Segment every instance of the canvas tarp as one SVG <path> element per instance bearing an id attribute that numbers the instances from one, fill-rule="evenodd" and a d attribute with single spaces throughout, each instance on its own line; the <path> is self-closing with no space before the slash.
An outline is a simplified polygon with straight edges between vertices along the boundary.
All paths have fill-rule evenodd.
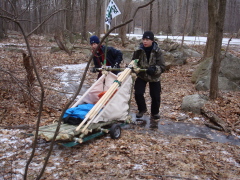
<path id="1" fill-rule="evenodd" d="M 132 82 L 132 78 L 130 74 L 121 84 L 116 92 L 99 113 L 95 116 L 93 121 L 92 122 L 92 123 L 105 122 L 114 120 L 123 121 L 125 120 L 128 114 L 129 105 L 129 101 L 131 94 Z M 75 107 L 80 104 L 86 103 L 95 104 L 99 99 L 98 95 L 102 92 L 108 90 L 113 83 L 117 78 L 118 76 L 110 72 L 106 75 L 103 75 L 94 83 L 72 107 Z"/>

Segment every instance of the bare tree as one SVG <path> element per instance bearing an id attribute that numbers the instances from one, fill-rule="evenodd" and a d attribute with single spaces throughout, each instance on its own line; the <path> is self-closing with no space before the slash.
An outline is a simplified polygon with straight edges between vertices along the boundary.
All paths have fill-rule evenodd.
<path id="1" fill-rule="evenodd" d="M 102 17 L 101 15 L 103 10 L 102 9 L 103 4 L 103 0 L 97 0 L 96 13 L 96 27 L 95 25 L 96 34 L 99 38 L 100 37 L 101 29 L 101 24 L 102 20 L 101 22 Z"/>
<path id="2" fill-rule="evenodd" d="M 218 97 L 218 77 L 221 61 L 220 54 L 221 56 L 221 49 L 223 33 L 224 22 L 226 6 L 226 0 L 210 0 L 208 1 L 209 23 L 209 30 L 206 48 L 205 51 L 204 57 L 213 57 L 213 61 L 211 70 L 210 89 L 210 93 L 209 95 L 210 99 L 214 99 Z"/>
<path id="3" fill-rule="evenodd" d="M 153 15 L 153 3 L 150 4 L 150 8 L 149 11 L 150 9 L 149 18 L 149 30 L 152 31 L 152 27 Z"/>
<path id="4" fill-rule="evenodd" d="M 181 22 L 182 22 L 181 17 L 182 4 L 182 0 L 178 1 L 176 3 L 176 9 L 172 17 L 173 18 L 172 23 L 173 29 L 172 27 L 173 35 L 176 35 L 179 30 L 179 25 L 181 25 L 180 21 Z"/>
<path id="5" fill-rule="evenodd" d="M 95 31 L 98 36 L 103 29 L 103 20 L 104 13 L 103 8 L 103 4 L 106 0 L 38 0 L 31 1 L 15 0 L 12 1 L 8 0 L 2 0 L 1 3 L 0 9 L 3 8 L 9 12 L 13 12 L 15 8 L 18 8 L 20 13 L 24 15 L 21 18 L 25 20 L 22 23 L 26 31 L 32 31 L 39 24 L 43 24 L 42 26 L 38 27 L 36 33 L 53 33 L 57 30 L 68 30 L 71 25 L 73 30 L 82 33 L 84 40 L 86 37 L 84 31 Z M 183 33 L 183 23 L 186 12 L 186 7 L 182 4 L 186 4 L 187 0 L 159 0 L 150 8 L 144 8 L 142 14 L 140 12 L 134 20 L 134 24 L 139 27 L 142 23 L 142 29 L 150 29 L 153 31 L 163 31 L 169 34 Z M 198 29 L 199 33 L 206 33 L 208 29 L 206 21 L 208 20 L 207 5 L 207 0 L 193 0 L 189 2 L 189 9 L 193 9 L 188 13 L 191 13 L 185 32 L 195 35 L 196 33 L 196 29 Z M 240 0 L 227 1 L 226 17 L 224 31 L 226 32 L 235 33 L 239 30 L 240 22 L 238 19 L 240 15 Z M 42 23 L 47 14 L 51 14 L 56 9 L 64 8 L 67 3 L 68 5 L 68 14 L 64 13 L 61 13 L 49 20 L 49 23 Z M 5 31 L 10 30 L 19 31 L 19 29 L 13 22 L 3 22 L 4 24 Z M 127 0 L 119 0 L 115 2 L 124 7 L 120 9 L 122 13 L 128 7 L 126 6 Z M 133 0 L 131 8 L 136 7 L 144 1 L 137 1 Z M 26 4 L 30 4 L 31 6 L 22 11 Z M 150 20 L 150 10 L 152 10 L 152 20 Z M 129 25 L 126 29 L 130 29 Z M 87 12 L 92 12 L 86 15 Z M 118 19 L 122 17 L 119 15 Z M 114 22 L 112 22 L 113 26 Z"/>
<path id="6" fill-rule="evenodd" d="M 126 1 L 125 2 L 124 6 L 125 8 L 123 9 L 122 16 L 122 22 L 124 22 L 128 19 L 129 19 L 131 10 L 132 4 L 132 0 L 128 0 Z M 126 41 L 127 37 L 126 38 L 127 27 L 125 26 L 123 26 L 119 28 L 119 34 L 122 42 L 122 46 L 125 46 L 126 45 Z"/>
<path id="7" fill-rule="evenodd" d="M 82 42 L 85 40 L 87 40 L 87 24 L 88 20 L 87 22 L 88 7 L 88 0 L 79 0 L 81 1 L 80 5 L 81 3 L 80 8 L 81 6 L 82 23 L 82 28 L 81 32 L 82 38 Z"/>
<path id="8" fill-rule="evenodd" d="M 167 34 L 172 33 L 171 22 L 171 16 L 170 7 L 170 3 L 168 0 L 166 4 L 167 4 Z"/>
<path id="9" fill-rule="evenodd" d="M 181 48 L 183 46 L 185 33 L 187 24 L 188 22 L 188 16 L 189 14 L 188 13 L 189 9 L 188 11 L 189 7 L 189 0 L 187 0 L 186 5 L 186 13 L 184 23 L 183 32 L 182 37 Z"/>
<path id="10" fill-rule="evenodd" d="M 0 40 L 4 38 L 6 32 L 5 31 L 5 26 L 4 19 L 0 18 Z M 4 4 L 1 0 L 0 3 L 0 7 L 3 7 Z"/>
<path id="11" fill-rule="evenodd" d="M 198 29 L 199 25 L 198 24 L 200 20 L 199 18 L 200 16 L 200 1 L 198 0 L 196 0 L 192 2 L 193 4 L 191 15 L 191 19 L 190 24 L 189 22 L 190 28 L 189 35 L 192 36 L 196 36 L 197 34 Z"/>
<path id="12" fill-rule="evenodd" d="M 161 10 L 160 6 L 161 8 L 160 4 L 160 0 L 158 0 L 157 3 L 157 15 L 158 19 L 157 24 L 157 32 L 158 34 L 161 30 L 161 21 L 162 23 L 161 18 L 162 18 L 161 15 Z"/>
<path id="13" fill-rule="evenodd" d="M 65 0 L 66 8 L 66 19 L 65 17 L 66 23 L 66 28 L 67 32 L 66 32 L 68 36 L 70 42 L 73 43 L 73 33 L 72 35 L 73 29 L 73 9 L 75 1 L 71 0 Z"/>
<path id="14" fill-rule="evenodd" d="M 0 18 L 0 40 L 4 38 L 5 31 L 3 21 L 4 20 Z"/>

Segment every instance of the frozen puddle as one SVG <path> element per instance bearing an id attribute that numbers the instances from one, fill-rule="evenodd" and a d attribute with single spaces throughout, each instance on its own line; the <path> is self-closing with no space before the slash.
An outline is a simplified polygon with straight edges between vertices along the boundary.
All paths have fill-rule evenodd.
<path id="1" fill-rule="evenodd" d="M 71 65 L 57 66 L 53 68 L 56 69 L 61 69 L 64 71 L 57 74 L 57 78 L 59 78 L 61 83 L 61 88 L 64 92 L 68 92 L 70 96 L 75 93 L 80 83 L 80 81 L 82 77 L 82 75 L 87 64 L 88 63 L 85 63 L 81 64 L 75 64 Z M 83 86 L 81 90 L 80 94 L 82 94 L 85 92 L 88 87 Z"/>
<path id="2" fill-rule="evenodd" d="M 211 141 L 223 143 L 229 143 L 240 146 L 240 141 L 238 138 L 231 135 L 226 135 L 222 132 L 212 129 L 206 126 L 204 126 L 196 125 L 191 123 L 177 122 L 166 120 L 161 120 L 159 124 L 158 122 L 158 130 L 159 130 L 169 135 L 174 134 L 180 134 L 193 137 L 202 138 L 207 139 Z"/>
<path id="3" fill-rule="evenodd" d="M 240 140 L 238 137 L 224 134 L 223 132 L 212 129 L 206 126 L 198 125 L 192 123 L 178 122 L 173 121 L 169 120 L 161 119 L 157 123 L 155 120 L 155 124 L 151 122 L 150 121 L 149 115 L 145 115 L 140 119 L 136 119 L 136 114 L 132 114 L 132 119 L 136 124 L 141 126 L 147 129 L 152 128 L 152 126 L 156 126 L 154 128 L 161 132 L 162 133 L 168 135 L 183 135 L 191 137 L 199 138 L 203 138 L 208 140 L 210 141 L 222 143 L 229 143 L 231 144 L 240 146 Z"/>

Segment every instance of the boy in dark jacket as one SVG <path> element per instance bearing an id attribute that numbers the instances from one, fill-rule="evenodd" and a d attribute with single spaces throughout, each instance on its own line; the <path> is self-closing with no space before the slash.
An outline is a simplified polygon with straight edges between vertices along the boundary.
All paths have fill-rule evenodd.
<path id="1" fill-rule="evenodd" d="M 106 60 L 106 66 L 110 66 L 113 68 L 120 68 L 120 64 L 122 60 L 122 53 L 121 51 L 116 49 L 112 47 L 107 47 Z M 93 58 L 94 66 L 95 66 L 92 70 L 92 72 L 96 72 L 96 68 L 101 68 L 104 63 L 105 56 L 105 52 L 106 46 L 102 45 L 101 45 L 97 51 Z M 92 48 L 92 52 L 95 50 L 100 42 L 98 37 L 94 35 L 90 37 L 90 43 Z M 99 78 L 102 74 L 103 73 L 99 72 L 98 77 Z M 114 75 L 115 74 L 119 73 L 117 71 L 113 71 Z"/>
<path id="2" fill-rule="evenodd" d="M 160 118 L 159 111 L 161 98 L 160 100 L 161 89 L 160 78 L 161 73 L 163 73 L 165 69 L 165 64 L 162 53 L 158 45 L 154 40 L 154 35 L 151 31 L 147 31 L 143 33 L 142 41 L 138 49 L 134 52 L 132 60 L 133 59 L 139 59 L 138 63 L 138 67 L 142 69 L 147 69 L 147 71 L 138 73 L 137 76 L 134 87 L 135 91 L 135 98 L 138 108 L 139 112 L 136 115 L 137 118 L 141 118 L 146 111 L 147 113 L 147 107 L 145 101 L 144 95 L 146 87 L 146 84 L 149 83 L 150 94 L 151 98 L 151 118 L 155 119 L 159 119 Z"/>

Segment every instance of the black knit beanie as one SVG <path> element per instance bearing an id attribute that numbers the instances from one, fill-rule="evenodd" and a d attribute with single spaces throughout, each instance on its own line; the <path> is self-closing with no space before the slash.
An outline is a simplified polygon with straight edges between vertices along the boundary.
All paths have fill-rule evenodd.
<path id="1" fill-rule="evenodd" d="M 154 36 L 153 32 L 149 31 L 145 31 L 143 35 L 142 39 L 146 38 L 151 40 L 154 41 Z"/>
<path id="2" fill-rule="evenodd" d="M 98 37 L 94 35 L 95 36 L 91 36 L 90 39 L 90 44 L 97 43 L 95 44 L 99 44 L 100 42 L 100 41 Z"/>

